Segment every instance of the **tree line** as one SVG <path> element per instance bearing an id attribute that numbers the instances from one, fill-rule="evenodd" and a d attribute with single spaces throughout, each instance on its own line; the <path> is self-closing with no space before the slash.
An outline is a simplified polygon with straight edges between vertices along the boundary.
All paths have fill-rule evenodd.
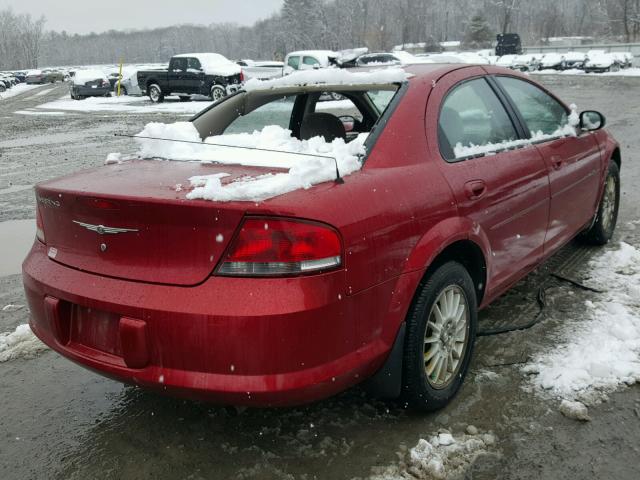
<path id="1" fill-rule="evenodd" d="M 542 44 L 552 36 L 585 36 L 604 41 L 640 41 L 640 0 L 453 0 L 285 0 L 279 12 L 250 26 L 232 24 L 184 25 L 142 30 L 110 31 L 83 35 L 51 31 L 43 33 L 44 19 L 33 20 L 29 15 L 14 15 L 9 9 L 0 13 L 0 68 L 26 68 L 38 65 L 76 65 L 116 63 L 121 59 L 128 63 L 165 62 L 174 54 L 197 51 L 211 51 L 221 53 L 229 58 L 280 59 L 288 52 L 299 49 L 340 49 L 365 46 L 374 51 L 388 51 L 395 45 L 424 42 L 428 51 L 437 49 L 440 41 L 465 40 L 468 47 L 489 46 L 496 33 L 515 32 L 520 34 L 525 44 Z"/>

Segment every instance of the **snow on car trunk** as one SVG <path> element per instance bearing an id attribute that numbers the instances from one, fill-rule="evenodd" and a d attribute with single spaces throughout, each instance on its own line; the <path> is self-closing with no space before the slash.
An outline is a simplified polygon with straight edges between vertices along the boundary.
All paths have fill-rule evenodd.
<path id="1" fill-rule="evenodd" d="M 99 70 L 79 70 L 73 78 L 73 83 L 76 85 L 82 86 L 98 81 L 97 83 L 109 82 L 107 77 L 105 73 Z"/>
<path id="2" fill-rule="evenodd" d="M 149 123 L 139 135 L 138 141 L 140 145 L 139 155 L 144 158 L 159 158 L 188 161 L 198 160 L 205 163 L 212 163 L 286 169 L 280 172 L 264 172 L 257 176 L 248 175 L 223 184 L 223 179 L 229 176 L 225 170 L 206 176 L 195 176 L 189 179 L 192 189 L 187 195 L 187 199 L 202 199 L 216 201 L 260 201 L 293 191 L 336 179 L 337 175 L 346 176 L 360 169 L 362 165 L 360 158 L 366 153 L 364 145 L 367 135 L 363 133 L 349 143 L 339 138 L 327 143 L 322 137 L 315 137 L 308 140 L 298 140 L 291 135 L 291 131 L 273 124 L 251 134 L 228 134 L 209 137 L 203 143 L 194 125 L 189 122 L 178 122 L 173 124 Z"/>
<path id="3" fill-rule="evenodd" d="M 640 381 L 640 249 L 621 241 L 617 249 L 607 251 L 589 263 L 592 269 L 590 282 L 607 292 L 585 303 L 585 309 L 579 320 L 567 324 L 562 335 L 566 342 L 553 350 L 541 353 L 525 368 L 523 372 L 535 374 L 532 381 L 535 386 L 557 397 L 588 400 L 596 393 L 614 390 L 621 385 L 634 383 Z"/>

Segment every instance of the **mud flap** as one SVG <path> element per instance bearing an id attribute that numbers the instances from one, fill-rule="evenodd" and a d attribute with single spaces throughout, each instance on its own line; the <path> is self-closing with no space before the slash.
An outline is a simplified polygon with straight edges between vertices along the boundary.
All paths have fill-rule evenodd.
<path id="1" fill-rule="evenodd" d="M 391 399 L 399 397 L 402 385 L 402 373 L 403 355 L 406 324 L 404 321 L 400 326 L 390 353 L 382 367 L 369 379 L 364 382 L 362 386 L 367 393 L 378 398 Z"/>

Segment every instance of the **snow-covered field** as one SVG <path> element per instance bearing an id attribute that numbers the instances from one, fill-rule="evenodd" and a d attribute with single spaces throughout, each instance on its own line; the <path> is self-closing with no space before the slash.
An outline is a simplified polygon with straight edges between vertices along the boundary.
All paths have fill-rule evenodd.
<path id="1" fill-rule="evenodd" d="M 578 316 L 568 322 L 560 336 L 560 345 L 537 355 L 530 364 L 524 367 L 523 372 L 535 375 L 530 380 L 538 390 L 555 397 L 570 400 L 579 400 L 589 403 L 604 393 L 612 391 L 622 386 L 640 381 L 640 249 L 622 241 L 615 249 L 609 250 L 592 260 L 589 284 L 605 292 L 601 294 L 594 294 L 593 300 L 587 301 Z"/>

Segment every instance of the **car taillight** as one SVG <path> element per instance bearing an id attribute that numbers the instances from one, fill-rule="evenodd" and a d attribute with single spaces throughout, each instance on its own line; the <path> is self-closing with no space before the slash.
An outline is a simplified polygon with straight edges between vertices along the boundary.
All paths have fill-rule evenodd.
<path id="1" fill-rule="evenodd" d="M 46 244 L 43 224 L 41 212 L 39 207 L 37 207 L 36 210 L 36 237 L 41 243 Z"/>
<path id="2" fill-rule="evenodd" d="M 231 244 L 216 271 L 217 275 L 238 276 L 264 276 L 295 275 L 332 269 L 340 266 L 342 262 L 342 246 L 340 236 L 336 230 L 326 225 L 311 222 L 270 218 L 257 218 L 253 217 L 244 221 L 238 234 Z"/>
<path id="3" fill-rule="evenodd" d="M 240 74 L 240 83 L 244 83 L 245 79 L 245 77 L 243 71 L 241 71 Z"/>

